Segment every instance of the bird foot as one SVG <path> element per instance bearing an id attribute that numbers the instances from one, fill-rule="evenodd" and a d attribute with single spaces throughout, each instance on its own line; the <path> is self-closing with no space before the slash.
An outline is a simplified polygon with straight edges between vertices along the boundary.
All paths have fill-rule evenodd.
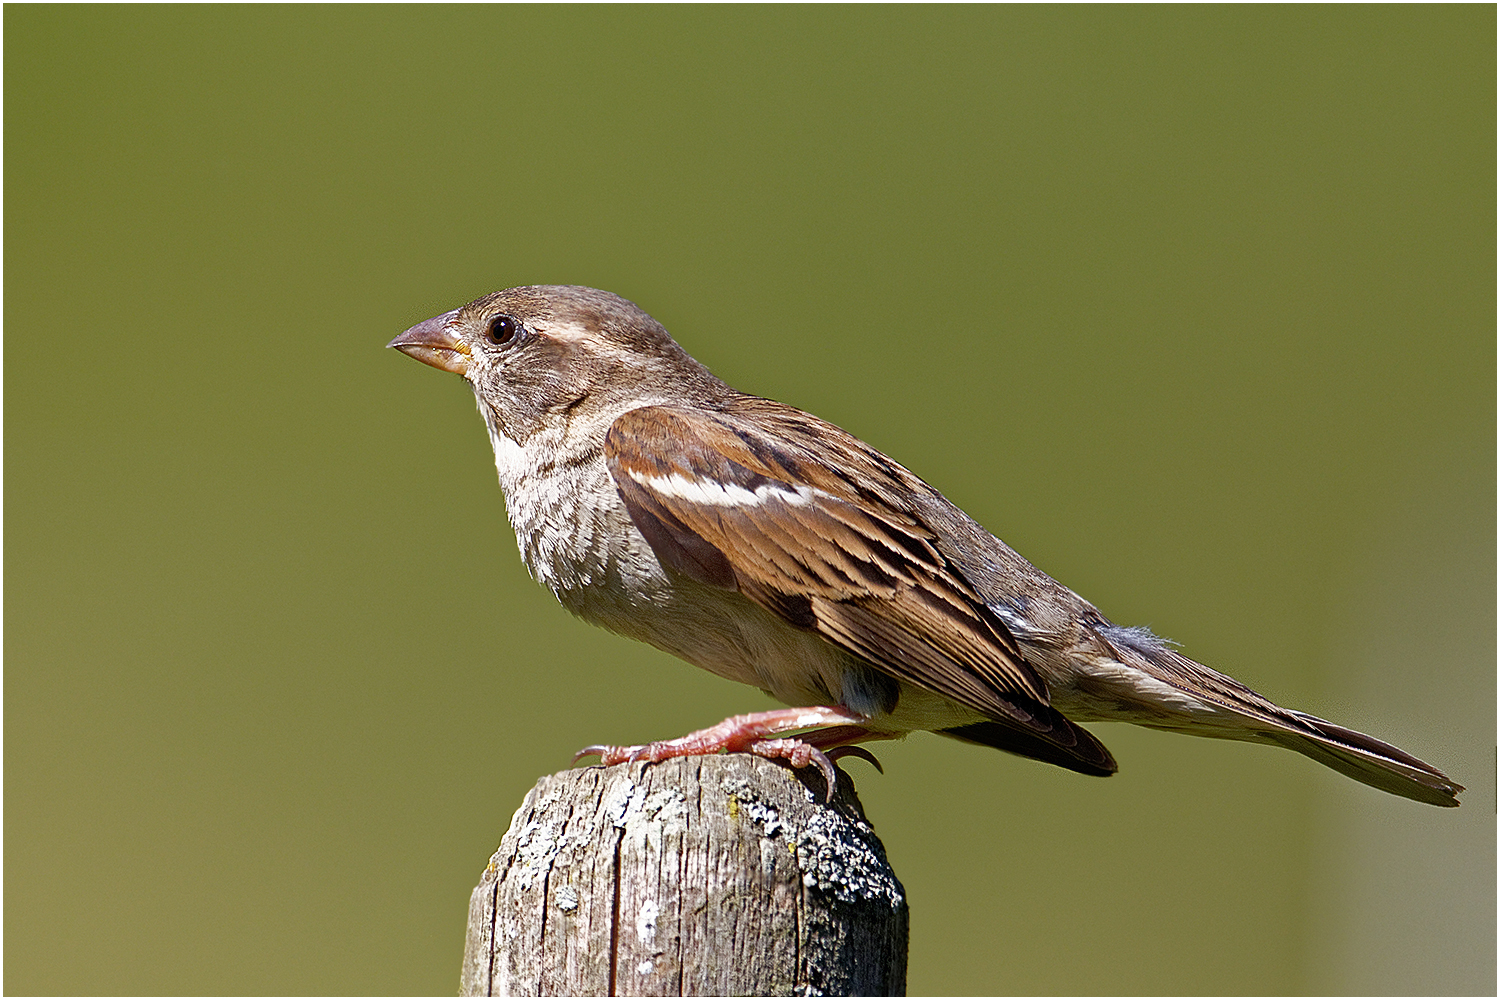
<path id="1" fill-rule="evenodd" d="M 728 752 L 746 752 L 771 759 L 781 759 L 798 768 L 816 765 L 824 776 L 827 786 L 827 800 L 831 800 L 836 784 L 836 775 L 832 761 L 823 750 L 838 748 L 873 761 L 869 752 L 846 747 L 847 743 L 875 736 L 861 724 L 863 719 L 839 708 L 817 706 L 740 715 L 680 738 L 633 746 L 594 745 L 580 750 L 574 757 L 575 762 L 585 756 L 598 755 L 605 766 L 642 760 L 658 762 L 675 757 L 706 755 Z M 800 737 L 786 738 L 767 738 L 802 729 L 815 730 Z"/>

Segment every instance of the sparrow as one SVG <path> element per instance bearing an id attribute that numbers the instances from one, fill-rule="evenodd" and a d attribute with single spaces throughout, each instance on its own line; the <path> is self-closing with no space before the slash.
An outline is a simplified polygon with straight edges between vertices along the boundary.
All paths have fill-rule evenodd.
<path id="1" fill-rule="evenodd" d="M 574 615 L 734 681 L 755 685 L 791 708 L 742 715 L 679 739 L 638 746 L 598 745 L 579 751 L 609 764 L 720 752 L 748 752 L 822 770 L 833 792 L 832 758 L 921 729 L 1101 777 L 1118 770 L 1111 753 L 1080 722 L 1127 722 L 1159 730 L 1282 746 L 1378 789 L 1432 805 L 1456 807 L 1461 787 L 1436 768 L 1378 739 L 1278 705 L 1224 674 L 1191 660 L 1145 628 L 1115 625 L 1091 604 L 1029 563 L 915 474 L 841 428 L 793 407 L 737 391 L 687 354 L 657 321 L 631 302 L 609 292 L 578 286 L 527 286 L 498 291 L 411 327 L 387 345 L 468 381 L 488 431 L 507 511 L 525 567 Z"/>

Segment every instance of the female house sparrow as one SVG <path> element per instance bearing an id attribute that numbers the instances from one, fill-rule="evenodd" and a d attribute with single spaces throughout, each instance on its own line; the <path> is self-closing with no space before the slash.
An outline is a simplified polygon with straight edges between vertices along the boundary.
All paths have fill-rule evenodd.
<path id="1" fill-rule="evenodd" d="M 1462 787 L 1425 762 L 1371 737 L 1277 705 L 1223 674 L 1188 659 L 1144 629 L 1116 626 L 1085 600 L 1041 572 L 905 468 L 836 426 L 783 404 L 741 393 L 716 378 L 636 305 L 608 292 L 573 286 L 530 286 L 497 292 L 407 329 L 388 346 L 469 380 L 490 435 L 508 513 L 527 567 L 574 615 L 648 643 L 721 676 L 754 685 L 794 708 L 739 716 L 687 737 L 638 747 L 589 746 L 606 763 L 733 750 L 819 765 L 833 785 L 827 754 L 925 729 L 1102 777 L 1117 770 L 1111 754 L 1079 721 L 1124 721 L 1162 730 L 1285 746 L 1376 788 L 1434 805 L 1455 806 Z"/>

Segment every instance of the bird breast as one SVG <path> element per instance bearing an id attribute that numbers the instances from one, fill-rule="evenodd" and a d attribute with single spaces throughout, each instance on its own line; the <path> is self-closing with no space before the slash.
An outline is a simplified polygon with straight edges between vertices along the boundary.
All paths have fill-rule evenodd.
<path id="1" fill-rule="evenodd" d="M 514 529 L 522 559 L 534 579 L 551 589 L 567 606 L 565 596 L 608 586 L 613 575 L 616 587 L 628 581 L 639 585 L 652 575 L 650 567 L 618 540 L 628 537 L 629 517 L 610 477 L 597 444 L 569 439 L 565 428 L 542 428 L 524 445 L 508 437 L 483 399 L 478 403 L 488 431 L 509 519 Z"/>

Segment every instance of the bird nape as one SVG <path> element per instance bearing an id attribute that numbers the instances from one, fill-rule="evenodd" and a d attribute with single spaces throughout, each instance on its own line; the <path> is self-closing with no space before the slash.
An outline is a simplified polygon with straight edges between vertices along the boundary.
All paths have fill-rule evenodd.
<path id="1" fill-rule="evenodd" d="M 1096 776 L 1117 770 L 1109 750 L 1078 723 L 1117 720 L 1167 731 L 1284 746 L 1375 788 L 1432 805 L 1455 806 L 1462 787 L 1431 765 L 1377 739 L 1277 705 L 1233 679 L 1183 656 L 1145 629 L 1117 626 L 1077 595 L 1036 568 L 907 469 L 843 430 L 796 408 L 734 390 L 693 359 L 644 311 L 612 293 L 576 286 L 529 286 L 499 291 L 409 328 L 388 346 L 468 380 L 489 433 L 507 511 L 526 567 L 574 614 L 613 631 L 648 643 L 718 675 L 763 689 L 792 708 L 737 717 L 683 738 L 636 746 L 586 747 L 606 764 L 730 750 L 821 767 L 832 790 L 832 759 L 865 743 L 925 729 Z"/>

